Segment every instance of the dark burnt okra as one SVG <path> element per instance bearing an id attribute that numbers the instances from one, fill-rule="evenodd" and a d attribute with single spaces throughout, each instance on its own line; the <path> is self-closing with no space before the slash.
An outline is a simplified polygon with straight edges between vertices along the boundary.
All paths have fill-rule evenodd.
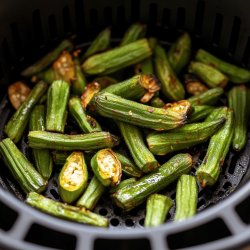
<path id="1" fill-rule="evenodd" d="M 184 100 L 179 102 L 170 104 L 167 108 L 155 108 L 122 98 L 118 96 L 108 93 L 104 93 L 96 96 L 95 99 L 95 104 L 97 112 L 101 115 L 107 117 L 134 125 L 144 127 L 150 128 L 156 130 L 167 130 L 179 127 L 186 123 L 190 113 L 192 109 L 191 105 L 188 101 Z"/>
<path id="2" fill-rule="evenodd" d="M 19 184 L 25 193 L 28 193 L 32 191 L 41 192 L 46 188 L 47 182 L 43 178 L 26 158 L 22 153 L 11 140 L 12 139 L 6 138 L 0 142 L 0 150 L 2 158 L 9 169 L 13 176 Z"/>
<path id="3" fill-rule="evenodd" d="M 158 44 L 155 48 L 155 66 L 156 74 L 159 79 L 161 82 L 161 89 L 164 95 L 171 101 L 176 101 L 183 100 L 185 95 L 185 91 L 183 86 L 175 74 L 169 63 L 165 50 L 159 45 Z"/>
<path id="4" fill-rule="evenodd" d="M 106 52 L 101 53 L 90 57 L 84 62 L 82 66 L 85 73 L 92 75 L 99 74 L 109 74 L 131 65 L 135 64 L 151 56 L 152 52 L 147 39 L 141 39 L 139 40 L 120 47 L 115 48 Z"/>
<path id="5" fill-rule="evenodd" d="M 173 202 L 170 198 L 164 195 L 158 194 L 153 194 L 149 196 L 147 200 L 146 210 L 146 214 L 144 226 L 147 227 L 154 227 L 163 224 L 166 219 L 167 214 L 174 203 Z"/>
<path id="6" fill-rule="evenodd" d="M 46 149 L 33 149 L 33 154 L 35 165 L 38 171 L 43 177 L 46 180 L 50 178 L 52 172 L 53 164 L 52 157 L 50 151 Z M 45 107 L 42 105 L 37 105 L 33 110 L 30 117 L 29 128 L 30 131 L 44 131 L 45 129 Z"/>
<path id="7" fill-rule="evenodd" d="M 196 179 L 194 176 L 186 175 L 182 175 L 179 179 L 177 184 L 176 197 L 176 209 L 174 221 L 179 221 L 187 219 L 194 216 L 196 214 L 198 197 L 198 189 L 196 181 Z"/>
<path id="8" fill-rule="evenodd" d="M 193 106 L 193 112 L 188 122 L 188 123 L 192 123 L 203 120 L 205 118 L 216 108 L 214 106 L 204 105 L 199 105 L 197 106 Z"/>
<path id="9" fill-rule="evenodd" d="M 60 173 L 58 183 L 58 189 L 60 196 L 64 202 L 69 203 L 71 203 L 78 199 L 83 192 L 87 185 L 88 176 L 88 172 L 83 153 L 81 152 L 73 152 L 66 160 L 66 162 L 63 167 Z"/>
<path id="10" fill-rule="evenodd" d="M 202 49 L 199 49 L 195 57 L 195 60 L 212 66 L 216 68 L 228 76 L 229 80 L 234 83 L 239 83 L 241 84 L 250 81 L 250 71 L 246 69 L 238 67 L 234 65 L 224 61 L 214 56 L 206 51 Z"/>
<path id="11" fill-rule="evenodd" d="M 113 199 L 116 205 L 127 211 L 132 209 L 139 205 L 146 200 L 148 196 L 163 189 L 175 180 L 179 178 L 182 174 L 186 174 L 190 171 L 193 164 L 192 157 L 188 154 L 178 154 L 170 159 L 167 163 L 163 164 L 160 168 L 158 168 L 153 172 L 146 175 L 139 180 L 116 191 L 112 196 Z"/>
<path id="12" fill-rule="evenodd" d="M 40 82 L 36 84 L 29 95 L 25 101 L 20 107 L 14 114 L 9 121 L 6 126 L 4 131 L 11 140 L 15 143 L 19 142 L 19 141 L 23 135 L 25 129 L 29 121 L 30 114 L 35 105 L 37 104 L 40 98 L 44 95 L 47 90 L 47 86 L 49 86 L 44 82 L 40 81 Z"/>
<path id="13" fill-rule="evenodd" d="M 57 132 L 62 133 L 64 132 L 65 125 L 67 117 L 67 108 L 69 96 L 70 88 L 69 84 L 67 82 L 60 80 L 53 82 L 48 91 L 47 105 L 46 120 L 46 130 L 49 131 Z"/>
<path id="14" fill-rule="evenodd" d="M 80 208 L 61 203 L 45 197 L 34 192 L 32 192 L 27 195 L 26 203 L 33 207 L 38 209 L 46 213 L 56 216 L 56 217 L 65 219 L 94 226 L 103 227 L 108 227 L 109 223 L 107 219 L 86 209 L 87 208 Z"/>
<path id="15" fill-rule="evenodd" d="M 149 150 L 145 144 L 140 129 L 135 126 L 125 123 L 117 121 L 117 124 L 123 137 L 126 144 L 132 156 L 137 167 L 145 173 L 151 172 L 152 171 L 156 168 L 158 167 L 158 163 L 154 156 Z"/>

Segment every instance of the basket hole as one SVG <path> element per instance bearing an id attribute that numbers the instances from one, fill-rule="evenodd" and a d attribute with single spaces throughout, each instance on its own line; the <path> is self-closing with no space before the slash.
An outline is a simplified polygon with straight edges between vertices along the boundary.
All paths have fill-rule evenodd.
<path id="1" fill-rule="evenodd" d="M 110 221 L 111 225 L 116 227 L 117 226 L 121 223 L 120 222 L 117 218 L 112 218 Z"/>
<path id="2" fill-rule="evenodd" d="M 232 30 L 229 41 L 228 51 L 230 54 L 234 54 L 234 53 L 236 49 L 237 44 L 240 32 L 241 25 L 241 21 L 239 17 L 235 17 L 233 23 Z"/>
<path id="3" fill-rule="evenodd" d="M 157 23 L 158 11 L 158 5 L 155 3 L 153 3 L 149 5 L 149 24 L 154 25 L 158 24 Z"/>
<path id="4" fill-rule="evenodd" d="M 239 204 L 236 207 L 236 211 L 237 213 L 240 217 L 243 222 L 247 224 L 250 224 L 250 212 L 249 214 L 250 208 L 250 196 L 248 197 Z"/>
<path id="5" fill-rule="evenodd" d="M 131 219 L 126 219 L 125 222 L 126 226 L 129 227 L 133 227 L 134 225 L 134 221 Z"/>
<path id="6" fill-rule="evenodd" d="M 115 207 L 114 210 L 113 210 L 115 215 L 117 216 L 121 216 L 122 212 L 120 211 L 122 210 L 117 207 Z"/>
<path id="7" fill-rule="evenodd" d="M 67 33 L 65 34 L 71 33 L 72 29 L 71 20 L 69 6 L 64 6 L 62 11 L 63 17 L 64 32 Z"/>
<path id="8" fill-rule="evenodd" d="M 132 23 L 134 21 L 139 21 L 140 19 L 140 0 L 132 0 L 130 1 L 131 11 L 131 19 Z"/>
<path id="9" fill-rule="evenodd" d="M 0 201 L 0 228 L 5 231 L 9 231 L 12 227 L 16 220 L 18 216 L 17 212 L 16 212 L 13 210 L 8 206 Z"/>
<path id="10" fill-rule="evenodd" d="M 104 18 L 105 26 L 111 25 L 113 22 L 112 12 L 112 8 L 110 7 L 105 7 L 104 10 Z"/>
<path id="11" fill-rule="evenodd" d="M 40 46 L 44 45 L 44 37 L 42 25 L 40 11 L 41 10 L 37 9 L 33 11 L 32 20 L 33 18 L 33 26 L 34 40 L 37 45 Z"/>
<path id="12" fill-rule="evenodd" d="M 60 196 L 59 195 L 55 189 L 51 189 L 50 192 L 50 194 L 55 198 L 53 199 L 59 200 Z"/>
<path id="13" fill-rule="evenodd" d="M 19 57 L 22 51 L 22 44 L 21 42 L 19 30 L 16 22 L 14 22 L 10 24 L 11 34 L 12 32 L 12 38 L 14 50 L 18 57 Z"/>
<path id="14" fill-rule="evenodd" d="M 109 213 L 108 212 L 106 208 L 102 208 L 99 210 L 99 214 L 103 216 L 105 216 Z"/>
<path id="15" fill-rule="evenodd" d="M 223 192 L 222 190 L 218 192 L 218 196 L 221 197 L 224 195 L 224 190 Z"/>
<path id="16" fill-rule="evenodd" d="M 162 20 L 162 26 L 167 27 L 171 26 L 170 25 L 171 15 L 171 10 L 167 8 L 165 8 L 163 9 Z"/>
<path id="17" fill-rule="evenodd" d="M 232 184 L 231 183 L 227 181 L 228 182 L 224 183 L 223 188 L 226 190 L 232 187 Z"/>
<path id="18" fill-rule="evenodd" d="M 220 41 L 221 37 L 222 28 L 223 22 L 223 15 L 219 13 L 217 13 L 215 19 L 213 34 L 212 39 L 213 44 L 218 45 Z"/>
<path id="19" fill-rule="evenodd" d="M 194 31 L 196 35 L 201 35 L 202 31 L 203 21 L 205 9 L 205 2 L 203 1 L 197 1 L 197 5 L 196 10 L 195 18 Z"/>
<path id="20" fill-rule="evenodd" d="M 49 34 L 52 39 L 56 39 L 58 35 L 56 20 L 55 15 L 54 16 L 53 14 L 48 17 L 48 18 Z"/>
<path id="21" fill-rule="evenodd" d="M 180 29 L 184 29 L 185 23 L 186 13 L 185 8 L 181 7 L 180 6 L 177 10 L 177 21 L 176 23 L 178 28 Z"/>
<path id="22" fill-rule="evenodd" d="M 248 37 L 246 45 L 243 56 L 242 60 L 243 64 L 248 65 L 250 56 L 250 37 Z"/>
<path id="23" fill-rule="evenodd" d="M 143 218 L 139 220 L 139 224 L 142 226 L 144 226 L 145 218 Z"/>

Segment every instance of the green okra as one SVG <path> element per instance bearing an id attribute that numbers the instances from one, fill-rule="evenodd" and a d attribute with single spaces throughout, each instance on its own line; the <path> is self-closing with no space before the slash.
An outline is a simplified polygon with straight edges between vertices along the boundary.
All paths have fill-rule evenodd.
<path id="1" fill-rule="evenodd" d="M 193 146 L 204 142 L 208 140 L 212 135 L 218 131 L 225 121 L 225 117 L 221 117 L 213 121 L 207 122 L 207 121 L 199 123 L 187 124 L 181 128 L 162 133 L 156 132 L 151 133 L 147 137 L 147 141 L 149 149 L 153 154 L 158 155 L 164 155 L 173 152 L 192 147 Z"/>
<path id="2" fill-rule="evenodd" d="M 128 28 L 123 37 L 120 43 L 120 46 L 123 46 L 142 38 L 144 38 L 146 34 L 146 25 L 144 24 L 138 23 L 134 23 Z"/>
<path id="3" fill-rule="evenodd" d="M 44 105 L 46 103 L 47 99 L 47 93 L 43 95 L 40 99 L 38 103 L 40 105 Z"/>
<path id="4" fill-rule="evenodd" d="M 74 58 L 75 70 L 75 78 L 72 82 L 71 86 L 72 92 L 72 94 L 76 95 L 81 96 L 85 90 L 86 84 L 87 86 L 87 81 L 83 72 L 78 58 Z"/>
<path id="5" fill-rule="evenodd" d="M 31 206 L 51 215 L 53 215 L 59 218 L 61 218 L 77 222 L 95 226 L 102 227 L 108 227 L 109 223 L 107 219 L 84 208 L 80 208 L 65 204 L 61 203 L 45 197 L 34 192 L 32 192 L 28 194 L 26 201 L 27 204 L 31 205 Z"/>
<path id="6" fill-rule="evenodd" d="M 12 174 L 23 190 L 24 192 L 28 193 L 32 191 L 41 192 L 46 188 L 47 182 L 36 170 L 33 166 L 16 146 L 10 138 L 6 138 L 0 142 L 0 150 L 2 158 Z"/>
<path id="7" fill-rule="evenodd" d="M 224 61 L 218 58 L 213 55 L 202 49 L 199 49 L 195 57 L 195 60 L 207 64 L 216 68 L 228 76 L 229 80 L 234 83 L 239 83 L 241 84 L 250 81 L 250 71 L 246 69 L 238 67 L 234 65 Z"/>
<path id="8" fill-rule="evenodd" d="M 121 164 L 116 155 L 111 149 L 102 149 L 95 154 L 91 160 L 91 166 L 93 171 L 95 175 L 101 183 L 105 186 L 117 186 L 120 182 L 122 174 L 122 169 Z"/>
<path id="9" fill-rule="evenodd" d="M 71 203 L 78 199 L 85 189 L 87 185 L 88 177 L 88 172 L 83 153 L 81 152 L 73 152 L 66 160 L 66 162 L 63 167 L 60 173 L 58 183 L 58 189 L 60 196 L 64 202 L 69 203 Z"/>
<path id="10" fill-rule="evenodd" d="M 53 164 L 52 157 L 50 151 L 46 149 L 33 149 L 33 154 L 35 165 L 38 171 L 42 176 L 46 180 L 50 178 L 52 172 Z M 32 131 L 45 131 L 45 107 L 42 105 L 38 105 L 36 106 L 35 106 L 31 114 L 29 124 L 29 130 Z"/>
<path id="11" fill-rule="evenodd" d="M 226 121 L 219 131 L 212 136 L 210 140 L 206 155 L 204 158 L 202 163 L 196 172 L 197 177 L 202 186 L 202 187 L 214 185 L 218 179 L 219 175 L 225 159 L 230 147 L 232 139 L 233 133 L 234 119 L 232 110 L 226 107 L 214 110 L 206 120 L 210 121 L 211 120 L 219 117 L 226 116 Z"/>
<path id="12" fill-rule="evenodd" d="M 102 130 L 100 126 L 95 119 L 87 115 L 85 110 L 82 107 L 80 98 L 76 97 L 72 97 L 69 101 L 69 111 L 70 113 L 77 123 L 79 127 L 82 131 L 84 133 L 89 133 L 93 132 L 100 131 Z"/>
<path id="13" fill-rule="evenodd" d="M 69 51 L 73 49 L 73 45 L 72 42 L 66 39 L 65 39 L 53 50 L 46 55 L 35 63 L 27 68 L 23 71 L 22 70 L 21 75 L 25 77 L 29 77 L 34 75 L 42 71 L 55 61 L 63 50 L 69 50 Z"/>
<path id="14" fill-rule="evenodd" d="M 140 178 L 142 175 L 142 171 L 136 166 L 134 162 L 123 154 L 116 152 L 115 153 L 116 155 L 121 164 L 122 168 L 122 172 L 126 175 L 132 177 Z"/>
<path id="15" fill-rule="evenodd" d="M 159 45 L 158 44 L 155 48 L 155 68 L 157 77 L 158 77 L 161 82 L 161 89 L 164 95 L 171 101 L 176 101 L 183 100 L 185 95 L 185 91 L 183 86 L 175 74 L 169 63 L 165 50 Z"/>
<path id="16" fill-rule="evenodd" d="M 176 197 L 176 209 L 174 221 L 179 221 L 187 219 L 194 216 L 196 213 L 197 207 L 198 193 L 198 189 L 195 177 L 190 175 L 182 175 L 179 179 L 177 184 Z"/>
<path id="17" fill-rule="evenodd" d="M 99 74 L 108 74 L 112 73 L 121 69 L 137 63 L 151 56 L 152 52 L 151 48 L 149 46 L 147 39 L 140 39 L 140 40 L 130 43 L 127 45 L 115 48 L 111 50 L 89 57 L 82 65 L 84 72 L 90 75 Z"/>
<path id="18" fill-rule="evenodd" d="M 224 92 L 223 88 L 218 87 L 216 88 L 210 89 L 206 91 L 201 94 L 188 98 L 188 101 L 193 105 L 212 105 L 216 103 L 219 99 L 220 97 Z"/>
<path id="19" fill-rule="evenodd" d="M 225 75 L 215 68 L 211 66 L 204 63 L 193 61 L 192 61 L 189 66 L 188 71 L 196 75 L 202 80 L 210 87 L 212 88 L 219 87 L 224 87 L 227 85 L 228 81 L 228 79 L 226 75 Z"/>
<path id="20" fill-rule="evenodd" d="M 164 195 L 158 194 L 153 194 L 149 196 L 147 200 L 146 210 L 146 214 L 144 226 L 147 227 L 153 227 L 158 226 L 164 223 L 166 219 L 167 214 L 174 203 L 173 202 L 170 198 Z"/>
<path id="21" fill-rule="evenodd" d="M 44 70 L 40 72 L 36 75 L 38 79 L 42 80 L 47 83 L 50 84 L 51 84 L 56 80 L 60 80 L 59 76 L 57 74 L 53 68 L 52 67 L 48 67 L 50 68 Z"/>
<path id="22" fill-rule="evenodd" d="M 169 51 L 168 52 L 168 56 L 169 62 L 172 68 L 177 75 L 185 66 L 186 66 L 189 61 L 191 53 L 191 39 L 188 33 L 185 32 L 178 38 L 176 42 L 172 44 Z"/>
<path id="23" fill-rule="evenodd" d="M 115 192 L 124 187 L 132 184 L 136 182 L 136 179 L 134 178 L 128 178 L 130 179 L 126 179 L 120 182 L 119 185 L 116 186 L 111 188 L 110 191 L 111 194 L 115 193 Z"/>
<path id="24" fill-rule="evenodd" d="M 234 113 L 235 122 L 234 125 L 234 132 L 232 142 L 232 146 L 235 151 L 241 151 L 244 147 L 246 143 L 247 139 L 247 125 L 249 117 L 248 98 L 248 92 L 249 92 L 248 88 L 244 85 L 234 87 L 229 91 L 228 95 L 229 107 L 233 109 Z"/>
<path id="25" fill-rule="evenodd" d="M 155 108 L 122 98 L 118 96 L 108 93 L 104 93 L 96 96 L 95 101 L 96 109 L 99 114 L 106 117 L 112 118 L 116 120 L 125 122 L 134 125 L 150 128 L 156 130 L 167 130 L 179 127 L 186 123 L 190 113 L 192 109 L 191 105 L 188 101 L 184 100 L 170 105 L 166 108 Z"/>
<path id="26" fill-rule="evenodd" d="M 67 115 L 67 108 L 69 96 L 70 89 L 70 85 L 67 82 L 60 80 L 53 82 L 48 91 L 47 105 L 46 120 L 46 130 L 48 131 L 52 131 L 56 132 L 63 133 L 64 131 Z"/>
<path id="27" fill-rule="evenodd" d="M 95 207 L 99 200 L 103 194 L 105 190 L 105 186 L 94 176 L 91 180 L 87 188 L 84 192 L 83 194 L 77 202 L 76 205 L 78 207 L 84 207 L 92 211 Z"/>
<path id="28" fill-rule="evenodd" d="M 200 121 L 207 117 L 215 108 L 214 106 L 204 105 L 199 105 L 197 106 L 193 106 L 194 111 L 193 112 L 188 122 L 190 123 L 194 123 L 195 122 Z"/>
<path id="29" fill-rule="evenodd" d="M 108 132 L 95 132 L 86 134 L 74 135 L 69 135 L 49 132 L 43 131 L 31 131 L 28 135 L 28 143 L 31 148 L 42 149 L 64 150 L 67 151 L 80 150 L 89 151 L 97 149 L 105 148 L 109 147 L 111 148 L 119 144 L 119 138 L 113 135 Z"/>
<path id="30" fill-rule="evenodd" d="M 135 126 L 125 123 L 117 121 L 117 124 L 119 128 L 125 142 L 137 167 L 145 173 L 151 172 L 152 171 L 158 167 L 158 163 L 154 156 L 149 150 L 145 144 L 140 129 Z"/>
<path id="31" fill-rule="evenodd" d="M 135 66 L 135 71 L 138 75 L 140 73 L 147 74 L 154 74 L 154 72 L 153 61 L 151 57 L 149 58 L 148 58 L 144 60 Z"/>
<path id="32" fill-rule="evenodd" d="M 55 164 L 55 165 L 59 166 L 63 166 L 65 164 L 66 160 L 70 154 L 70 152 L 66 151 L 53 151 L 52 154 L 53 161 Z"/>
<path id="33" fill-rule="evenodd" d="M 82 60 L 95 54 L 105 50 L 110 46 L 111 38 L 111 30 L 109 26 L 108 28 L 106 28 L 98 34 L 98 36 L 93 40 L 91 44 L 87 50 L 84 54 L 82 58 Z"/>
<path id="34" fill-rule="evenodd" d="M 44 82 L 40 81 L 40 82 L 36 84 L 29 95 L 25 101 L 14 114 L 7 124 L 4 131 L 7 136 L 15 143 L 19 142 L 22 136 L 29 121 L 29 117 L 31 112 L 33 108 L 38 102 L 43 95 L 44 95 L 47 90 L 47 86 L 49 86 Z"/>
<path id="35" fill-rule="evenodd" d="M 163 108 L 165 105 L 164 101 L 159 97 L 155 97 L 151 100 L 150 105 L 150 106 L 158 108 Z"/>
<path id="36" fill-rule="evenodd" d="M 159 168 L 152 172 L 146 175 L 134 183 L 126 186 L 116 191 L 112 196 L 113 199 L 116 205 L 127 211 L 132 209 L 139 205 L 146 200 L 148 196 L 163 189 L 175 180 L 179 178 L 182 174 L 186 174 L 190 171 L 193 164 L 192 157 L 188 154 L 178 154 L 171 158 L 168 162 L 164 164 Z"/>

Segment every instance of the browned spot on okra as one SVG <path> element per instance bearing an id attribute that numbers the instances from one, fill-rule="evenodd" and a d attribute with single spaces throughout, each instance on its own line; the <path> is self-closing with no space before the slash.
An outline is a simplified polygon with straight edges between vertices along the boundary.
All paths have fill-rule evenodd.
<path id="1" fill-rule="evenodd" d="M 81 97 L 81 103 L 83 108 L 86 109 L 86 108 L 91 101 L 94 96 L 99 92 L 100 92 L 101 88 L 100 84 L 97 82 L 91 82 L 93 83 L 89 83 L 86 87 L 84 92 Z"/>

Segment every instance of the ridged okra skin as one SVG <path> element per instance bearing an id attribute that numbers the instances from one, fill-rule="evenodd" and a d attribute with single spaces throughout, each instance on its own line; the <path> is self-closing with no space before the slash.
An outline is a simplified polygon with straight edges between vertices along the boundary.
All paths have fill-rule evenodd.
<path id="1" fill-rule="evenodd" d="M 138 75 L 139 73 L 146 74 L 154 74 L 154 70 L 153 61 L 152 57 L 150 57 L 146 59 L 141 62 L 135 66 L 135 71 Z"/>
<path id="2" fill-rule="evenodd" d="M 148 146 L 151 152 L 156 155 L 163 155 L 184 149 L 188 148 L 206 141 L 215 133 L 218 131 L 225 121 L 224 116 L 213 121 L 189 124 L 186 125 L 181 128 L 173 130 L 163 133 L 153 132 L 147 136 L 147 140 Z"/>
<path id="3" fill-rule="evenodd" d="M 220 108 L 211 113 L 210 116 L 205 120 L 209 120 L 224 116 L 226 116 L 226 120 L 225 124 L 221 127 L 219 131 L 212 136 L 210 140 L 206 155 L 204 158 L 202 163 L 196 172 L 197 177 L 202 186 L 202 187 L 214 185 L 218 179 L 222 166 L 223 168 L 224 161 L 226 157 L 230 147 L 233 135 L 233 130 L 234 122 L 233 111 L 225 106 L 224 108 Z"/>
<path id="4" fill-rule="evenodd" d="M 198 106 L 193 106 L 193 112 L 188 122 L 191 123 L 193 123 L 201 120 L 207 117 L 215 108 L 214 106 L 204 105 L 196 105 Z"/>
<path id="5" fill-rule="evenodd" d="M 11 139 L 7 138 L 0 142 L 0 151 L 3 159 L 13 176 L 19 184 L 25 193 L 28 193 L 32 191 L 41 192 L 46 188 L 47 182 L 43 178 L 36 170 L 33 166 L 16 146 Z"/>
<path id="6" fill-rule="evenodd" d="M 198 197 L 198 189 L 195 177 L 190 175 L 182 175 L 179 179 L 177 184 L 176 197 L 176 209 L 174 221 L 181 221 L 189 218 L 194 216 L 196 214 Z"/>
<path id="7" fill-rule="evenodd" d="M 133 176 L 132 178 L 126 179 L 120 182 L 119 185 L 118 185 L 114 187 L 113 187 L 109 190 L 111 194 L 115 193 L 115 192 L 124 187 L 135 183 L 136 181 L 136 180 Z"/>
<path id="8" fill-rule="evenodd" d="M 155 48 L 155 66 L 156 74 L 159 79 L 161 82 L 161 89 L 164 95 L 171 101 L 176 101 L 183 100 L 185 95 L 185 91 L 183 86 L 175 74 L 169 63 L 165 50 L 159 45 L 158 44 Z"/>
<path id="9" fill-rule="evenodd" d="M 47 87 L 48 87 L 47 83 L 40 81 L 34 87 L 29 95 L 25 101 L 14 114 L 9 121 L 6 126 L 4 131 L 9 138 L 15 143 L 19 142 L 22 136 L 29 121 L 29 118 L 33 108 L 37 104 L 40 99 L 45 93 L 47 91 Z"/>
<path id="10" fill-rule="evenodd" d="M 116 205 L 127 211 L 132 209 L 139 205 L 146 200 L 148 196 L 163 189 L 172 182 L 178 178 L 183 174 L 187 174 L 191 169 L 193 162 L 192 157 L 188 154 L 178 154 L 173 157 L 166 163 L 161 166 L 151 173 L 149 173 L 133 184 L 124 187 L 116 191 L 112 196 L 113 199 Z"/>
<path id="11" fill-rule="evenodd" d="M 177 75 L 187 64 L 190 58 L 191 52 L 191 39 L 188 33 L 185 32 L 178 38 L 176 42 L 172 44 L 168 53 L 168 56 L 169 62 L 172 68 Z"/>
<path id="12" fill-rule="evenodd" d="M 158 194 L 153 194 L 149 196 L 147 200 L 146 210 L 146 214 L 144 226 L 147 227 L 154 227 L 163 224 L 170 209 L 173 205 L 174 204 L 172 200 L 168 197 L 164 195 Z"/>
<path id="13" fill-rule="evenodd" d="M 152 171 L 156 168 L 158 167 L 158 163 L 154 156 L 149 150 L 144 142 L 142 134 L 140 130 L 140 129 L 135 126 L 125 123 L 117 121 L 117 124 L 119 128 L 125 142 L 132 156 L 137 167 L 145 173 L 151 172 Z"/>
<path id="14" fill-rule="evenodd" d="M 74 151 L 72 150 L 89 151 L 104 148 L 111 148 L 119 144 L 119 138 L 113 135 L 108 132 L 95 132 L 86 134 L 76 135 L 69 135 L 49 132 L 43 131 L 31 131 L 28 135 L 28 143 L 31 148 L 42 149 L 50 149 L 57 150 Z"/>
<path id="15" fill-rule="evenodd" d="M 38 171 L 43 177 L 43 178 L 47 180 L 50 178 L 52 171 L 53 167 L 53 163 L 51 154 L 49 150 L 45 149 L 33 149 L 33 154 L 35 165 Z M 35 106 L 31 114 L 29 124 L 29 130 L 32 131 L 44 131 L 45 129 L 45 109 L 44 105 L 39 105 Z"/>
<path id="16" fill-rule="evenodd" d="M 228 76 L 229 80 L 234 83 L 239 83 L 241 84 L 250 81 L 250 71 L 246 69 L 238 67 L 234 65 L 224 61 L 218 58 L 206 51 L 202 49 L 199 49 L 195 57 L 195 60 L 212 66 L 216 68 Z"/>
<path id="17" fill-rule="evenodd" d="M 148 39 L 141 39 L 139 40 L 128 44 L 124 46 L 118 47 L 108 51 L 89 57 L 82 65 L 84 72 L 90 75 L 101 74 L 108 74 L 112 73 L 121 69 L 137 63 L 151 56 L 152 55 L 152 51 L 148 43 Z"/>
<path id="18" fill-rule="evenodd" d="M 58 183 L 58 189 L 60 196 L 64 202 L 69 203 L 71 203 L 78 199 L 83 192 L 87 185 L 88 177 L 88 172 L 83 153 L 81 152 L 73 152 L 66 160 L 66 162 L 63 167 L 60 173 Z"/>
<path id="19" fill-rule="evenodd" d="M 72 94 L 79 96 L 81 96 L 84 91 L 87 84 L 87 81 L 83 72 L 79 59 L 76 57 L 74 58 L 75 70 L 75 78 L 72 82 L 71 86 L 72 92 Z"/>
<path id="20" fill-rule="evenodd" d="M 72 206 L 58 202 L 54 201 L 51 199 L 45 197 L 34 192 L 32 192 L 27 195 L 26 203 L 33 207 L 38 209 L 46 213 L 56 216 L 56 217 L 64 219 L 81 223 L 99 227 L 108 227 L 109 223 L 107 219 L 86 209 L 87 208 L 81 208 Z"/>
<path id="21" fill-rule="evenodd" d="M 120 121 L 122 121 L 133 125 L 150 128 L 156 130 L 167 130 L 179 127 L 183 125 L 187 122 L 189 116 L 192 110 L 192 106 L 189 102 L 185 100 L 175 103 L 170 104 L 165 108 L 156 108 L 125 99 L 115 95 L 108 93 L 104 93 L 96 96 L 95 99 L 95 104 L 97 112 L 101 115 L 107 117 Z"/>
<path id="22" fill-rule="evenodd" d="M 61 133 L 65 132 L 64 131 L 65 126 L 67 117 L 67 108 L 70 91 L 70 86 L 67 82 L 60 80 L 53 82 L 48 91 L 47 103 L 46 122 L 46 130 Z"/>
<path id="23" fill-rule="evenodd" d="M 231 89 L 228 94 L 228 97 L 229 107 L 233 109 L 234 113 L 235 122 L 234 125 L 234 132 L 232 142 L 232 146 L 235 151 L 241 151 L 245 146 L 247 139 L 247 125 L 249 117 L 250 112 L 249 111 L 248 103 L 249 99 L 248 100 L 249 94 L 249 89 L 244 85 L 239 85 L 241 86 L 236 86 Z"/>

